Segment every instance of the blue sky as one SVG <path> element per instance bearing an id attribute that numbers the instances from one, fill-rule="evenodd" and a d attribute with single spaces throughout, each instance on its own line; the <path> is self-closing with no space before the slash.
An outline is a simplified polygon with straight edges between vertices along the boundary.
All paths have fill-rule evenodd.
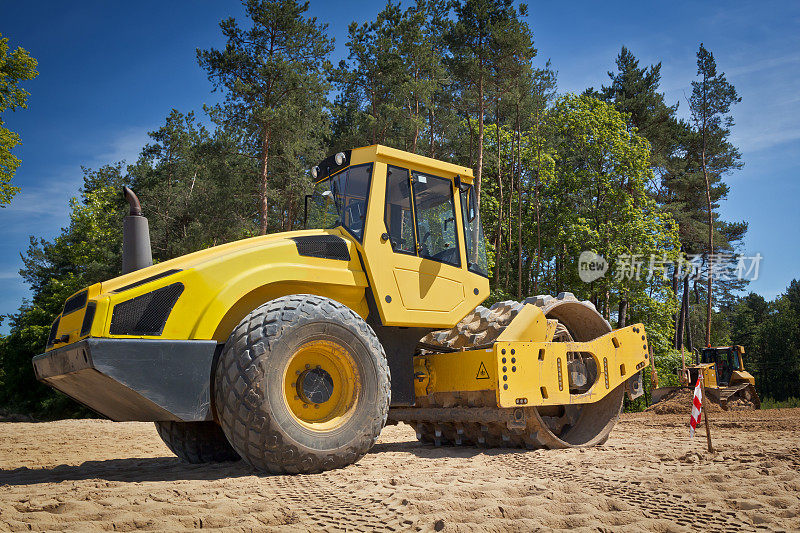
<path id="1" fill-rule="evenodd" d="M 81 166 L 94 167 L 120 160 L 134 161 L 149 132 L 160 126 L 172 107 L 187 112 L 218 100 L 203 72 L 195 62 L 195 49 L 222 45 L 218 22 L 227 16 L 242 17 L 242 6 L 234 1 L 28 2 L 0 0 L 0 34 L 30 51 L 39 61 L 39 77 L 25 86 L 31 93 L 29 109 L 5 114 L 6 126 L 20 134 L 24 143 L 14 152 L 23 162 L 14 181 L 23 191 L 0 215 L 0 313 L 14 312 L 28 292 L 17 273 L 30 235 L 52 238 L 67 221 L 68 201 L 81 184 Z M 800 154 L 800 3 L 791 1 L 727 2 L 571 2 L 531 2 L 529 19 L 539 52 L 538 65 L 549 58 L 559 73 L 559 92 L 575 92 L 604 83 L 622 44 L 627 45 L 643 64 L 662 62 L 662 88 L 669 103 L 680 102 L 680 113 L 685 114 L 690 81 L 696 76 L 695 52 L 703 41 L 744 100 L 734 108 L 735 124 L 733 141 L 742 151 L 745 168 L 727 177 L 732 192 L 722 207 L 723 218 L 750 222 L 744 251 L 763 254 L 760 277 L 749 289 L 771 298 L 782 292 L 792 279 L 800 276 L 800 251 L 793 236 L 800 225 L 800 182 L 797 178 Z M 349 22 L 371 20 L 382 7 L 382 2 L 311 0 L 311 14 L 328 23 L 336 42 L 335 61 L 346 56 L 346 32 Z"/>

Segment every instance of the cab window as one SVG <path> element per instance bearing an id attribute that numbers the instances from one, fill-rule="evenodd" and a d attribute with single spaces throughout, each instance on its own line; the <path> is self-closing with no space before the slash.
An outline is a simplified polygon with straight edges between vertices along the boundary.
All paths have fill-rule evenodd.
<path id="1" fill-rule="evenodd" d="M 477 211 L 473 186 L 469 185 L 467 186 L 462 186 L 460 193 L 462 219 L 466 244 L 465 248 L 466 252 L 468 269 L 473 272 L 483 276 L 488 276 L 488 265 L 484 235 Z"/>
<path id="2" fill-rule="evenodd" d="M 419 255 L 425 258 L 443 262 L 455 266 L 460 266 L 460 262 L 455 217 L 455 213 L 452 183 L 449 179 L 442 178 L 421 173 L 414 172 L 412 176 L 412 188 L 414 199 L 414 208 Z"/>
<path id="3" fill-rule="evenodd" d="M 416 250 L 412 210 L 411 209 L 411 194 L 408 170 L 388 165 L 387 172 L 385 214 L 385 222 L 393 251 L 416 255 Z"/>

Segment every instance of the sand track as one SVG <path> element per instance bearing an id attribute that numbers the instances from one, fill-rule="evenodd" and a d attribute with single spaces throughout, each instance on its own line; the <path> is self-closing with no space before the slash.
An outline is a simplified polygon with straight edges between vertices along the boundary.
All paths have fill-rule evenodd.
<path id="1" fill-rule="evenodd" d="M 0 530 L 177 530 L 217 528 L 233 531 L 295 530 L 400 531 L 404 530 L 489 531 L 529 531 L 537 529 L 636 531 L 683 531 L 800 530 L 800 410 L 711 413 L 717 453 L 706 454 L 704 438 L 688 441 L 685 415 L 625 414 L 605 446 L 584 450 L 488 450 L 470 447 L 436 448 L 418 443 L 410 426 L 387 427 L 373 450 L 357 464 L 344 469 L 311 476 L 260 476 L 241 463 L 198 466 L 179 463 L 159 440 L 152 424 L 90 420 L 43 423 L 0 423 Z"/>

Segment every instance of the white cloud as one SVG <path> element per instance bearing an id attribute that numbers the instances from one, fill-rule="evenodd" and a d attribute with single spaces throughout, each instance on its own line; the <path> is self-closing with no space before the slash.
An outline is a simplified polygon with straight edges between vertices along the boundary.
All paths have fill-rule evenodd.
<path id="1" fill-rule="evenodd" d="M 73 196 L 77 196 L 80 185 L 80 171 L 72 172 L 64 170 L 38 180 L 36 184 L 28 184 L 23 187 L 20 193 L 16 196 L 11 204 L 4 209 L 4 214 L 13 216 L 18 215 L 26 215 L 57 212 L 65 213 L 67 209 L 67 201 Z"/>
<path id="2" fill-rule="evenodd" d="M 737 145 L 741 147 L 745 153 L 752 153 L 765 150 L 776 146 L 782 144 L 800 140 L 800 128 L 789 129 L 775 128 L 771 128 L 768 130 L 748 130 L 736 132 L 732 135 L 732 141 Z"/>
<path id="3" fill-rule="evenodd" d="M 793 53 L 791 54 L 769 58 L 761 58 L 748 64 L 739 66 L 726 70 L 723 69 L 727 77 L 737 77 L 750 74 L 764 70 L 773 69 L 793 64 L 800 64 L 800 54 Z"/>
<path id="4" fill-rule="evenodd" d="M 118 133 L 110 140 L 100 153 L 94 156 L 95 164 L 100 165 L 115 163 L 119 161 L 125 161 L 128 163 L 134 163 L 137 159 L 142 148 L 151 141 L 147 134 L 149 128 L 143 127 L 130 127 Z"/>
<path id="5" fill-rule="evenodd" d="M 52 174 L 29 177 L 26 184 L 12 203 L 0 212 L 0 217 L 8 233 L 20 230 L 27 234 L 35 234 L 41 232 L 51 233 L 67 223 L 69 210 L 68 201 L 79 194 L 83 174 L 80 167 L 70 167 L 55 168 Z M 121 132 L 112 138 L 94 154 L 86 156 L 84 166 L 92 168 L 121 161 L 135 162 L 143 146 L 148 143 L 147 129 L 143 127 L 131 127 Z"/>

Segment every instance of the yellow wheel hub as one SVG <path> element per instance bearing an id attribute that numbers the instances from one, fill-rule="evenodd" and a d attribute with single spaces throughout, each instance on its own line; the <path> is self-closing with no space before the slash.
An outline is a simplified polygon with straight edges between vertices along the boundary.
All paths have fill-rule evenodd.
<path id="1" fill-rule="evenodd" d="M 319 340 L 302 344 L 290 358 L 284 376 L 284 397 L 290 412 L 299 423 L 309 429 L 317 431 L 327 431 L 335 429 L 347 421 L 355 410 L 361 386 L 355 361 L 349 352 L 335 341 Z"/>

